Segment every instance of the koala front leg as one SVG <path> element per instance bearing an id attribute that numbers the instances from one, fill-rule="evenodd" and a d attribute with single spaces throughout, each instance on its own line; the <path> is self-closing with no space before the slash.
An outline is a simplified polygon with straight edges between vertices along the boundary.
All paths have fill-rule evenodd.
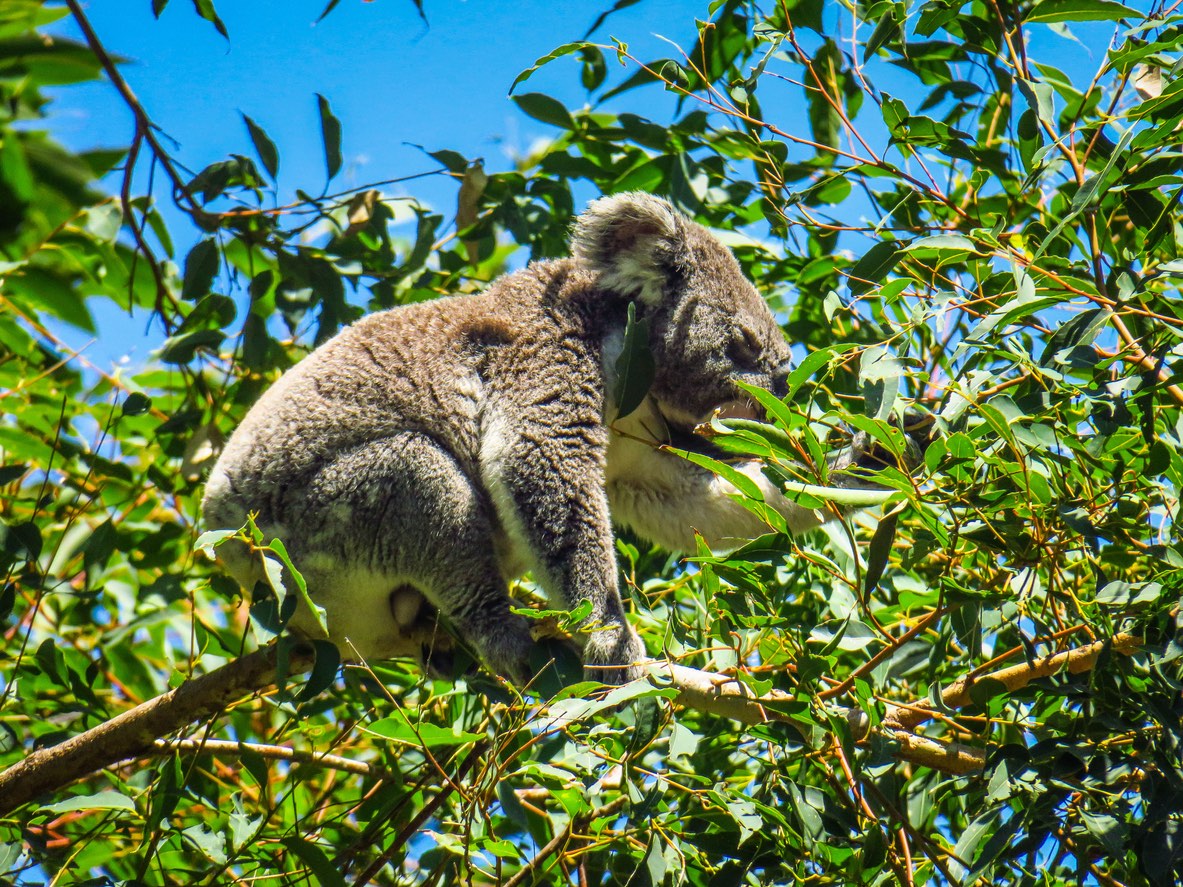
<path id="1" fill-rule="evenodd" d="M 613 684 L 634 679 L 642 674 L 638 664 L 647 656 L 644 646 L 627 621 L 618 588 L 615 548 L 604 484 L 603 448 L 607 437 L 601 424 L 594 419 L 586 424 L 573 424 L 569 420 L 528 423 L 511 436 L 503 434 L 509 423 L 498 422 L 498 432 L 482 454 L 482 476 L 503 527 L 522 550 L 539 583 L 571 610 L 587 599 L 593 607 L 584 624 L 583 656 L 588 678 Z"/>

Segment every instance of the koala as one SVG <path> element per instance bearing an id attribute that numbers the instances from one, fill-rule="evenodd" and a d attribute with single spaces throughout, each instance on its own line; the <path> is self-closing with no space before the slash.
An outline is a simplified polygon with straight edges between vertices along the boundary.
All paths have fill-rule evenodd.
<path id="1" fill-rule="evenodd" d="M 208 479 L 202 512 L 209 528 L 241 528 L 250 513 L 267 536 L 282 538 L 315 603 L 325 609 L 330 638 L 349 659 L 426 655 L 425 614 L 441 613 L 491 670 L 520 683 L 529 680 L 532 639 L 528 621 L 512 612 L 507 582 L 529 570 L 545 591 L 569 610 L 588 599 L 592 607 L 580 633 L 587 676 L 612 683 L 637 677 L 647 652 L 626 617 L 619 590 L 612 521 L 672 551 L 692 549 L 696 531 L 715 547 L 767 531 L 758 519 L 734 500 L 735 487 L 660 446 L 691 439 L 694 427 L 716 414 L 752 415 L 737 381 L 783 393 L 791 350 L 766 304 L 722 242 L 662 200 L 639 192 L 596 199 L 574 225 L 570 258 L 538 262 L 500 278 L 483 292 L 399 307 L 365 317 L 314 351 L 266 392 L 232 435 Z M 629 304 L 648 324 L 655 376 L 642 405 L 620 418 L 614 396 Z M 825 519 L 786 500 L 754 464 L 741 466 L 796 530 Z M 258 557 L 237 541 L 219 548 L 225 567 L 249 589 L 262 575 Z M 292 627 L 313 634 L 316 620 L 298 609 Z M 854 453 L 832 463 L 839 469 L 858 460 Z"/>

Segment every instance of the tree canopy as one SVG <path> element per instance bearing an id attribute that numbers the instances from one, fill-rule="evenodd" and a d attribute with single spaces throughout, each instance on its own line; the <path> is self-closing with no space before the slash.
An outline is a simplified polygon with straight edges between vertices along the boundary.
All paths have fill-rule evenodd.
<path id="1" fill-rule="evenodd" d="M 587 37 L 560 45 L 505 85 L 519 109 L 554 133 L 509 169 L 491 169 L 443 144 L 426 147 L 456 190 L 450 207 L 392 196 L 385 183 L 333 191 L 348 131 L 322 96 L 319 133 L 328 178 L 285 196 L 274 187 L 282 148 L 248 115 L 239 151 L 192 172 L 126 85 L 115 49 L 102 46 L 78 0 L 5 0 L 0 10 L 0 761 L 0 875 L 3 883 L 276 884 L 1174 884 L 1183 872 L 1183 550 L 1176 524 L 1183 473 L 1183 217 L 1183 11 L 1163 0 L 1142 11 L 1112 0 L 870 0 L 860 3 L 714 1 L 681 23 L 667 58 L 639 56 L 611 32 L 613 3 Z M 784 400 L 760 394 L 769 422 L 716 422 L 713 441 L 731 455 L 758 458 L 798 501 L 824 508 L 825 454 L 858 430 L 899 451 L 893 416 L 914 405 L 934 415 L 940 431 L 915 475 L 883 468 L 884 503 L 791 538 L 768 510 L 768 533 L 732 553 L 670 556 L 622 532 L 616 545 L 633 622 L 656 661 L 651 678 L 610 690 L 563 674 L 525 690 L 485 676 L 435 682 L 405 661 L 345 665 L 273 637 L 274 615 L 217 571 L 197 518 L 204 470 L 244 412 L 279 374 L 362 313 L 480 288 L 509 267 L 565 252 L 570 222 L 588 195 L 631 190 L 655 192 L 727 238 L 745 271 L 774 307 L 799 358 Z M 55 139 L 49 90 L 102 79 L 135 115 L 122 149 L 72 152 Z M 94 330 L 96 304 L 112 304 L 160 334 L 152 360 L 127 372 L 97 366 L 67 345 L 63 329 Z M 579 82 L 587 100 L 577 105 L 531 89 L 540 67 Z M 1037 48 L 1081 45 L 1080 65 L 1054 67 Z M 193 0 L 194 24 L 228 33 L 210 0 Z M 82 30 L 80 43 L 50 35 L 66 15 Z M 526 579 L 514 588 L 526 608 L 547 606 Z M 727 459 L 698 458 L 748 492 Z"/>

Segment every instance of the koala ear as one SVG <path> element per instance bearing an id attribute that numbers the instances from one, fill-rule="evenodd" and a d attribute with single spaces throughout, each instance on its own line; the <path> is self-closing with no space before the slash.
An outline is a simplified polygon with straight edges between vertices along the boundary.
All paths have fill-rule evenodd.
<path id="1" fill-rule="evenodd" d="M 572 253 L 600 276 L 600 284 L 607 289 L 628 296 L 634 296 L 650 306 L 660 302 L 671 274 L 677 270 L 685 239 L 686 220 L 666 201 L 640 192 L 629 192 L 598 199 L 577 219 L 572 239 Z"/>

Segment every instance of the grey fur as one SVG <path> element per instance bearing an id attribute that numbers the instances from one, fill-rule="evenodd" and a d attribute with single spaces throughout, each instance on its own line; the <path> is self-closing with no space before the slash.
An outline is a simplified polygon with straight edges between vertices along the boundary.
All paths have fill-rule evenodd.
<path id="1" fill-rule="evenodd" d="M 716 546 L 766 530 L 733 496 L 734 488 L 684 460 L 656 449 L 675 429 L 684 432 L 740 397 L 736 380 L 775 390 L 787 367 L 790 351 L 768 308 L 725 247 L 708 232 L 653 196 L 632 193 L 599 199 L 577 220 L 572 258 L 538 263 L 495 281 L 485 292 L 402 307 L 365 317 L 313 353 L 266 392 L 229 441 L 208 481 L 203 507 L 209 528 L 238 528 L 252 511 L 265 534 L 282 538 L 318 604 L 326 608 L 330 637 L 348 657 L 369 659 L 418 654 L 426 641 L 416 591 L 447 617 L 491 669 L 520 681 L 528 676 L 532 639 L 525 620 L 511 613 L 506 581 L 527 570 L 568 609 L 589 598 L 593 606 L 584 635 L 584 660 L 590 676 L 612 681 L 635 677 L 647 651 L 626 621 L 619 591 L 610 516 L 660 545 L 683 550 L 691 546 L 695 528 Z M 657 377 L 641 409 L 616 423 L 612 394 L 628 304 L 633 299 L 650 322 Z M 790 504 L 753 465 L 745 468 L 796 528 L 815 525 L 820 517 Z M 245 548 L 222 548 L 226 566 L 249 588 L 260 570 Z M 311 631 L 310 615 L 298 612 L 293 624 Z"/>

